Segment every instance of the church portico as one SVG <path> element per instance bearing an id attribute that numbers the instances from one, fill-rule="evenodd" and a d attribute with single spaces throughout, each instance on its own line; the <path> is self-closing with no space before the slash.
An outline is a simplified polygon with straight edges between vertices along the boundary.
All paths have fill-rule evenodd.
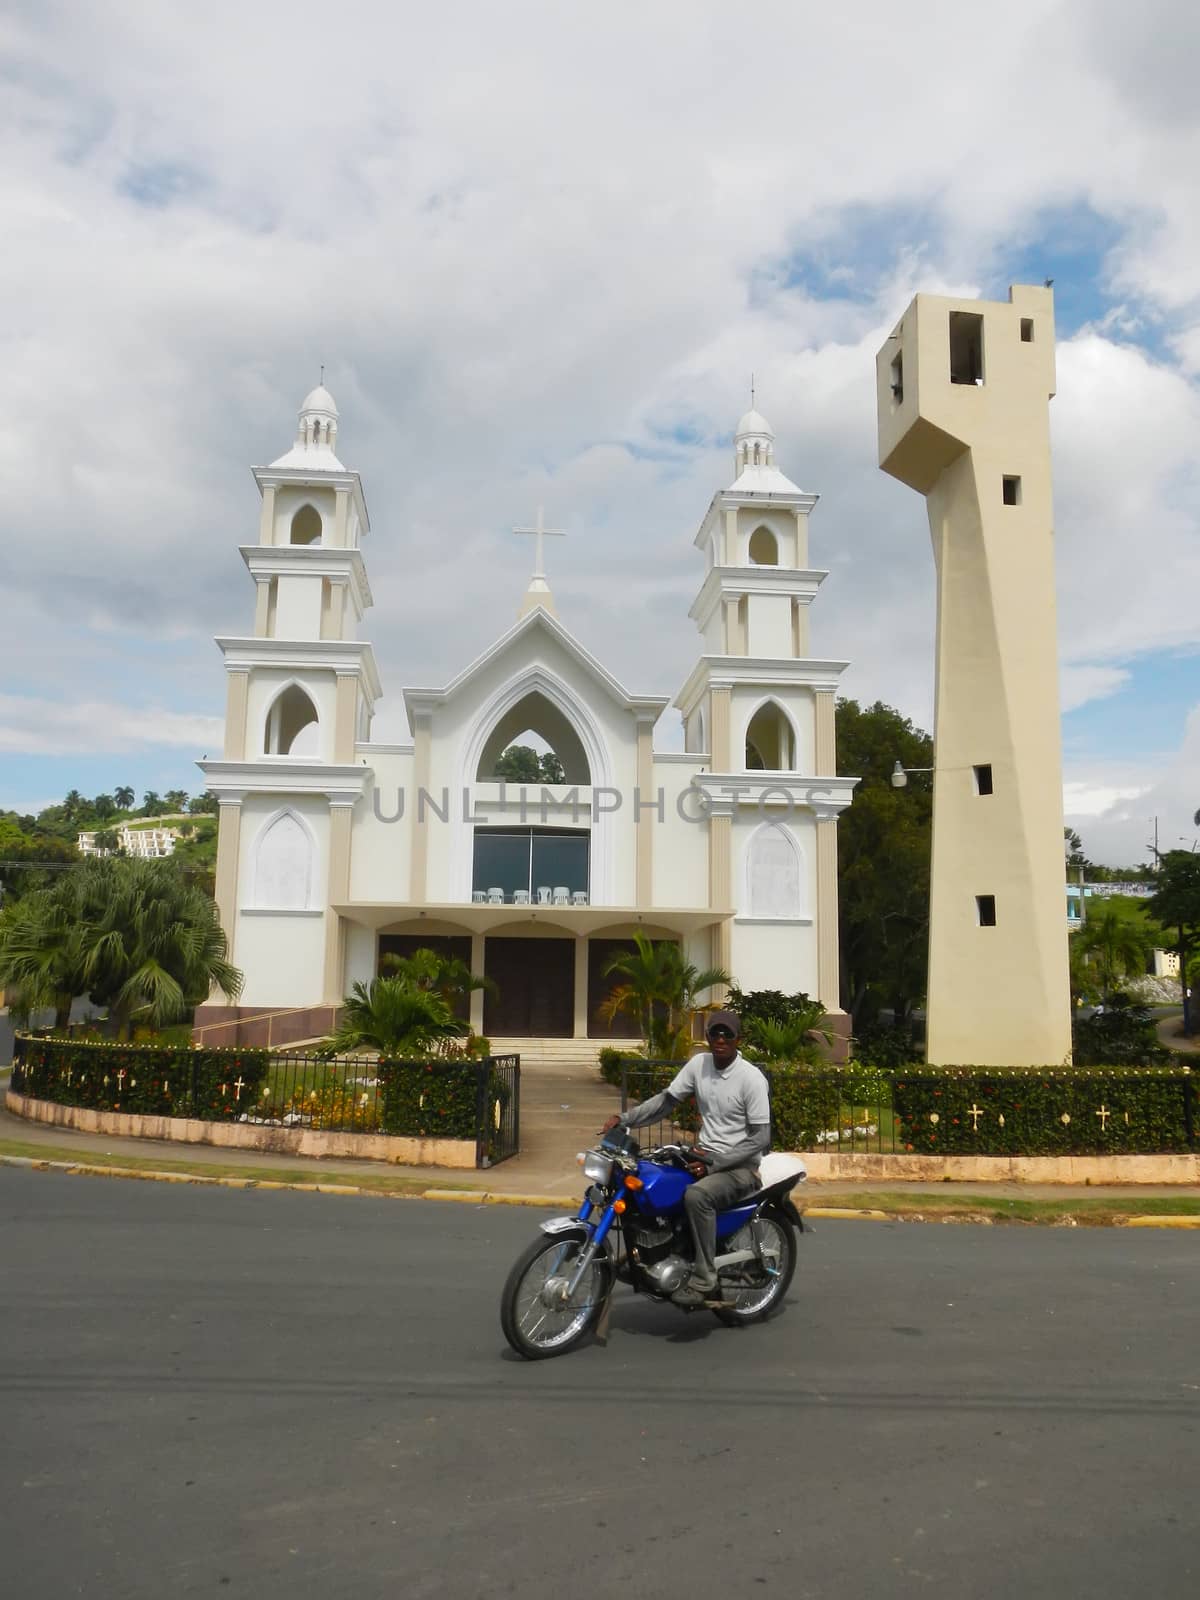
<path id="1" fill-rule="evenodd" d="M 370 644 L 357 633 L 371 597 L 360 547 L 369 529 L 359 479 L 335 458 L 336 406 L 323 388 L 304 401 L 296 444 L 256 477 L 264 499 L 259 545 L 242 550 L 257 593 L 253 636 L 219 639 L 230 684 L 224 758 L 201 765 L 221 804 L 218 902 L 235 960 L 246 972 L 245 1008 L 335 1008 L 354 983 L 374 980 L 384 957 L 431 945 L 490 980 L 468 1003 L 472 1028 L 491 1037 L 596 1041 L 631 1036 L 632 1021 L 598 1016 L 616 980 L 604 969 L 638 934 L 679 943 L 689 963 L 725 968 L 742 987 L 808 991 L 837 1014 L 836 816 L 851 800 L 855 780 L 836 776 L 832 704 L 845 663 L 809 659 L 807 613 L 825 575 L 808 567 L 807 518 L 817 503 L 775 468 L 773 432 L 756 411 L 741 420 L 735 437 L 736 482 L 714 497 L 695 540 L 706 568 L 692 612 L 703 651 L 678 696 L 684 750 L 654 748 L 669 696 L 633 692 L 603 666 L 557 617 L 545 569 L 545 518 L 522 530 L 536 539 L 533 575 L 511 626 L 443 686 L 403 690 L 411 738 L 391 745 L 372 741 L 371 723 L 381 689 Z"/>

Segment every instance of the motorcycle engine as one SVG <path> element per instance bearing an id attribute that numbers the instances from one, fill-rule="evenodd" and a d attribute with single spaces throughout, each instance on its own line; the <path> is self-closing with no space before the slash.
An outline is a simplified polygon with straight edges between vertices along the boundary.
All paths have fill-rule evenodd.
<path id="1" fill-rule="evenodd" d="M 663 1218 L 640 1218 L 629 1232 L 629 1241 L 643 1270 L 660 1292 L 669 1294 L 684 1284 L 692 1264 L 678 1252 L 684 1242 L 684 1230 Z"/>

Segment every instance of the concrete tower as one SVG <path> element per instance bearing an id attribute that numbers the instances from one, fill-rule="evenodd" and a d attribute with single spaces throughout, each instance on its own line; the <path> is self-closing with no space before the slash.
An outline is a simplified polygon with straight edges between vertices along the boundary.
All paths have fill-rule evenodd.
<path id="1" fill-rule="evenodd" d="M 928 1005 L 928 1060 L 933 1064 L 1018 1065 L 1058 1064 L 1070 1059 L 1071 1040 L 1066 928 L 1063 910 L 1063 833 L 1051 474 L 1047 402 L 1055 390 L 1053 299 L 1050 289 L 1016 286 L 1005 304 L 917 295 L 877 357 L 880 466 L 926 497 L 938 582 L 933 836 Z"/>

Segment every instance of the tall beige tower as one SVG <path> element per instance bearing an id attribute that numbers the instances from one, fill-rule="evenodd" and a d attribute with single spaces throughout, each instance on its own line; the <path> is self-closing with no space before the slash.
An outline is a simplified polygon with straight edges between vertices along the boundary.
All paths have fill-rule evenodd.
<path id="1" fill-rule="evenodd" d="M 1049 289 L 1015 286 L 1007 304 L 917 295 L 877 357 L 880 466 L 926 497 L 938 582 L 933 834 L 928 1005 L 928 1059 L 933 1064 L 1050 1065 L 1069 1060 L 1071 1041 L 1066 925 L 1063 907 L 1063 834 L 1052 498 L 1047 402 L 1055 390 L 1053 298 Z"/>

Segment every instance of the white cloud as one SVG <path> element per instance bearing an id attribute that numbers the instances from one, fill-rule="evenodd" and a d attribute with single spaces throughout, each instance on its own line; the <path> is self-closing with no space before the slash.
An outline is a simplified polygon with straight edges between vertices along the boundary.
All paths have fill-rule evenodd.
<path id="1" fill-rule="evenodd" d="M 853 662 L 848 691 L 889 700 L 927 725 L 932 703 L 933 572 L 922 502 L 876 471 L 873 351 L 915 288 L 981 289 L 1062 210 L 1089 208 L 1116 230 L 1110 314 L 1061 348 L 1054 407 L 1064 689 L 1071 704 L 1113 692 L 1138 653 L 1195 637 L 1198 398 L 1182 359 L 1200 346 L 1195 107 L 1171 29 L 1156 37 L 1155 9 L 1017 0 L 964 71 L 960 5 L 941 0 L 901 13 L 879 2 L 832 14 L 767 0 L 748 17 L 712 0 L 574 13 L 526 0 L 501 8 L 453 0 L 434 11 L 349 0 L 335 11 L 307 0 L 180 9 L 116 0 L 104 8 L 28 8 L 7 18 L 0 294 L 21 316 L 4 346 L 5 402 L 0 411 L 10 662 L 37 662 L 37 700 L 4 712 L 3 748 L 39 752 L 140 740 L 211 749 L 224 688 L 209 636 L 248 627 L 253 596 L 235 547 L 256 537 L 256 495 L 246 465 L 275 457 L 291 438 L 294 409 L 323 360 L 342 409 L 343 458 L 362 470 L 375 527 L 366 551 L 377 606 L 367 621 L 384 671 L 381 736 L 401 730 L 401 684 L 449 678 L 516 614 L 530 553 L 505 531 L 540 503 L 572 532 L 550 555 L 563 619 L 634 688 L 674 690 L 700 647 L 686 611 L 701 574 L 690 535 L 730 464 L 721 440 L 742 408 L 751 369 L 786 471 L 821 494 L 811 558 L 832 571 L 814 613 L 814 651 Z M 161 703 L 200 708 L 168 714 L 76 704 L 95 693 L 135 708 L 143 687 L 114 684 L 124 640 Z M 172 683 L 154 673 L 154 644 L 171 641 Z M 1159 338 L 1159 355 L 1127 341 Z"/>
<path id="2" fill-rule="evenodd" d="M 128 706 L 93 700 L 67 705 L 39 698 L 0 694 L 0 751 L 54 755 L 105 753 L 160 746 L 180 747 L 200 753 L 220 750 L 223 738 L 223 720 L 218 717 L 182 714 L 167 710 L 131 710 Z"/>

